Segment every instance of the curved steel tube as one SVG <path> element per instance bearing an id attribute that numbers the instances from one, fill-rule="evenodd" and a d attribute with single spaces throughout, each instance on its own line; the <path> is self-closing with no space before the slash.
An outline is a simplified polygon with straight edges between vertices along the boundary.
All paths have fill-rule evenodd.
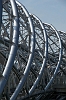
<path id="1" fill-rule="evenodd" d="M 17 97 L 20 91 L 21 90 L 22 90 L 24 83 L 25 83 L 30 70 L 33 59 L 34 52 L 35 46 L 35 35 L 33 25 L 31 18 L 30 19 L 31 13 L 30 16 L 27 10 L 22 4 L 17 1 L 16 2 L 15 4 L 15 0 L 10 0 L 11 5 L 12 7 L 14 19 L 14 24 L 13 37 L 12 41 L 13 43 L 11 47 L 10 53 L 5 67 L 2 77 L 0 80 L 0 95 L 1 95 L 8 79 L 12 68 L 15 57 L 17 50 L 18 45 L 19 29 L 19 22 L 17 9 L 16 4 L 20 6 L 23 10 L 29 21 L 32 35 L 31 40 L 31 48 L 30 50 L 31 54 L 29 56 L 27 64 L 25 69 L 24 74 L 21 79 L 19 83 L 11 97 L 10 100 L 15 100 Z M 45 66 L 47 58 L 48 50 L 48 40 L 45 28 L 43 24 L 39 18 L 34 15 L 32 15 L 33 17 L 39 21 L 41 27 L 44 34 L 45 42 L 45 50 L 44 57 L 46 58 L 43 58 L 43 62 L 41 63 L 43 63 L 40 70 L 38 75 L 32 86 L 31 88 L 30 86 L 29 92 L 29 96 L 31 96 L 39 82 L 41 78 L 44 71 Z M 59 41 L 59 46 L 60 44 L 59 51 L 59 59 L 55 70 L 52 77 L 51 76 L 50 80 L 44 89 L 44 90 L 46 93 L 48 89 L 52 83 L 55 77 L 56 76 L 60 66 L 62 57 L 62 46 L 60 37 L 57 30 L 56 30 L 54 26 L 46 23 L 48 25 L 54 30 L 56 34 Z M 0 0 L 0 28 L 1 30 L 2 16 L 2 0 Z M 35 99 L 39 100 L 42 95 L 40 95 Z"/>
<path id="2" fill-rule="evenodd" d="M 43 74 L 46 62 L 46 60 L 48 52 L 48 46 L 47 41 L 48 43 L 47 38 L 47 37 L 45 29 L 41 21 L 37 16 L 33 15 L 32 15 L 34 18 L 38 20 L 42 28 L 43 34 L 44 32 L 45 44 L 45 49 L 44 53 L 45 51 L 44 56 L 46 58 L 43 59 L 43 63 L 41 68 L 39 72 L 39 74 L 34 83 L 33 84 L 33 85 L 29 91 L 29 95 L 31 95 L 35 89 L 41 78 L 42 74 Z"/>
<path id="3" fill-rule="evenodd" d="M 11 100 L 15 100 L 18 95 L 20 91 L 21 90 L 22 90 L 24 84 L 27 78 L 28 74 L 30 70 L 31 65 L 33 58 L 35 45 L 35 36 L 33 27 L 31 19 L 28 12 L 24 6 L 20 3 L 17 1 L 15 2 L 20 6 L 21 6 L 25 13 L 28 18 L 30 25 L 32 35 L 31 42 L 31 50 L 30 51 L 31 53 L 28 59 L 28 62 L 24 72 L 24 74 L 19 83 L 17 87 L 16 88 L 16 89 L 10 99 Z"/>
<path id="4" fill-rule="evenodd" d="M 60 48 L 59 57 L 59 58 L 56 69 L 55 70 L 53 75 L 48 83 L 45 88 L 45 90 L 46 92 L 48 88 L 49 88 L 53 81 L 55 77 L 56 76 L 60 66 L 62 57 L 62 46 L 60 37 L 57 31 L 53 25 L 47 24 L 50 25 L 53 29 L 54 31 L 55 29 L 56 34 L 59 39 Z"/>
<path id="5" fill-rule="evenodd" d="M 12 68 L 15 57 L 17 50 L 18 41 L 19 33 L 19 23 L 17 9 L 16 4 L 14 0 L 10 0 L 13 12 L 14 18 L 14 24 L 13 37 L 13 41 L 12 39 L 13 44 L 12 44 L 10 52 L 9 57 L 7 62 L 3 73 L 3 77 L 0 81 L 0 96 L 5 86 L 9 76 L 10 72 Z"/>
<path id="6" fill-rule="evenodd" d="M 49 88 L 53 81 L 56 76 L 60 66 L 62 57 L 62 45 L 60 37 L 57 31 L 54 26 L 46 23 L 48 25 L 52 27 L 53 29 L 53 31 L 54 29 L 58 38 L 59 38 L 60 50 L 59 54 L 59 58 L 56 69 L 55 70 L 53 75 L 48 83 L 44 89 L 45 92 L 47 92 L 48 88 Z M 40 99 L 42 95 L 39 95 L 36 99 L 36 100 L 40 100 Z M 44 24 L 44 23 L 43 22 L 43 24 Z"/>

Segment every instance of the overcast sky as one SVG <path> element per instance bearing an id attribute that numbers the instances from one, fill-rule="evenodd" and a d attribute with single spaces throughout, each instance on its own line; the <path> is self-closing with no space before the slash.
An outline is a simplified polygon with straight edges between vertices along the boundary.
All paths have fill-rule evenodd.
<path id="1" fill-rule="evenodd" d="M 66 32 L 66 0 L 17 0 L 24 5 L 28 11 L 29 12 L 36 15 L 37 16 L 45 23 L 48 23 L 53 25 L 53 27 L 54 25 L 56 29 L 59 30 Z"/>

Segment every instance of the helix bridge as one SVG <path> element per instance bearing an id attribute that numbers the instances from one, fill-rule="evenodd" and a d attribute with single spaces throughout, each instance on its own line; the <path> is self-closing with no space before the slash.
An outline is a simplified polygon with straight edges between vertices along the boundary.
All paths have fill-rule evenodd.
<path id="1" fill-rule="evenodd" d="M 37 16 L 31 13 L 29 13 L 25 6 L 18 1 L 14 0 L 0 0 L 0 100 L 66 100 L 66 57 L 66 33 L 59 30 L 59 31 L 51 24 L 45 23 L 40 20 Z"/>

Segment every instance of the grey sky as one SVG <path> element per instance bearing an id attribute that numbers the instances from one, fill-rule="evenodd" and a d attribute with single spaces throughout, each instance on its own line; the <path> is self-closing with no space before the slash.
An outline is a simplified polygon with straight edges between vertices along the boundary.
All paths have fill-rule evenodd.
<path id="1" fill-rule="evenodd" d="M 17 0 L 20 2 L 25 6 L 28 11 L 29 12 L 33 14 L 34 14 L 40 18 L 43 22 L 51 24 L 54 26 L 56 26 L 54 27 L 58 30 L 65 31 L 66 33 L 66 0 Z"/>

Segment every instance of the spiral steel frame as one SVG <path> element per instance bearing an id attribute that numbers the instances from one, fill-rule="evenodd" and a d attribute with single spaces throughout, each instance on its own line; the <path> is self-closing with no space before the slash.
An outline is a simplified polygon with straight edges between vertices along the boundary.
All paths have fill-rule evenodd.
<path id="1" fill-rule="evenodd" d="M 35 53 L 32 64 L 33 68 L 32 66 L 28 77 L 27 76 L 27 80 L 31 81 L 30 82 L 29 81 L 27 85 L 28 87 L 28 94 L 25 96 L 29 95 L 29 96 L 34 92 L 36 91 L 34 91 L 40 80 L 45 67 L 47 56 L 47 38 L 45 30 L 42 23 L 40 19 L 34 15 L 30 14 L 33 24 L 34 28 L 35 36 Z M 35 78 L 33 80 L 32 82 L 32 79 L 30 77 L 30 76 Z M 40 65 L 38 64 L 36 63 L 40 63 Z M 32 86 L 29 85 L 30 83 L 31 85 Z M 39 57 L 38 55 L 39 53 Z M 33 74 L 35 75 L 32 75 Z"/>
<path id="2" fill-rule="evenodd" d="M 11 100 L 15 100 L 19 93 L 22 89 L 27 77 L 30 70 L 31 64 L 33 59 L 34 51 L 35 43 L 35 39 L 34 41 L 35 37 L 33 27 L 32 22 L 30 18 L 29 14 L 26 8 L 21 4 L 17 1 L 16 2 L 17 6 L 20 6 L 23 13 L 24 12 L 26 16 L 26 20 L 25 18 L 26 21 L 25 22 L 27 22 L 27 20 L 29 21 L 31 34 L 30 35 L 29 30 L 27 28 L 29 35 L 29 40 L 30 38 L 29 43 L 30 49 L 29 47 L 30 51 L 29 57 L 27 61 L 27 65 L 24 67 L 26 67 L 23 73 L 23 76 L 22 76 L 20 81 L 13 94 L 10 99 Z M 20 11 L 19 12 L 19 16 L 21 16 Z M 25 17 L 25 16 L 24 15 L 24 17 Z M 27 18 L 28 18 L 29 19 L 27 19 Z M 26 24 L 27 24 L 28 23 L 26 23 Z M 25 27 L 26 27 L 26 26 L 25 25 Z M 30 36 L 31 35 L 31 38 Z M 25 40 L 25 42 L 26 42 L 26 41 Z M 31 43 L 30 44 L 30 42 L 31 42 Z M 25 58 L 25 60 L 26 60 L 26 59 Z"/>
<path id="3" fill-rule="evenodd" d="M 18 42 L 19 32 L 19 22 L 18 17 L 17 8 L 14 0 L 10 0 L 11 5 L 13 10 L 14 22 L 14 26 L 13 39 L 12 38 L 13 45 L 11 47 L 10 53 L 8 59 L 8 60 L 5 67 L 4 71 L 2 75 L 3 75 L 3 77 L 0 81 L 0 96 L 5 86 L 9 76 L 10 72 L 12 68 L 15 57 L 17 49 Z M 4 0 L 3 4 L 5 2 Z"/>
<path id="4" fill-rule="evenodd" d="M 25 20 L 28 21 L 26 20 L 28 18 L 30 25 L 31 30 L 30 28 L 32 36 L 31 37 L 31 48 L 29 58 L 30 60 L 28 60 L 28 64 L 27 65 L 29 64 L 30 66 L 31 59 L 31 58 L 33 55 L 34 45 L 34 41 L 33 43 L 34 39 L 34 35 L 33 28 L 31 21 L 31 20 L 27 11 L 25 7 L 22 5 L 22 8 L 26 15 L 26 19 Z M 10 43 L 10 41 L 6 39 L 5 38 L 5 42 L 4 40 L 6 46 L 8 47 L 10 44 L 7 43 L 8 41 Z M 19 43 L 18 47 L 20 48 L 20 40 Z M 24 39 L 22 37 L 23 41 L 24 42 Z M 26 50 L 24 47 L 22 48 Z M 22 24 L 21 21 L 19 22 Z M 23 25 L 25 28 L 26 26 Z M 26 41 L 25 41 L 25 43 L 28 42 Z M 22 4 L 18 3 L 19 4 L 21 5 Z M 21 52 L 20 55 L 22 55 Z M 25 45 L 27 44 L 24 44 L 24 46 Z M 28 23 L 28 22 L 27 21 L 27 23 Z M 11 26 L 12 28 L 12 25 Z M 28 26 L 28 28 L 29 28 L 29 27 Z M 26 29 L 27 29 L 27 28 L 26 27 Z M 29 30 L 28 29 L 28 31 L 29 31 Z M 6 31 L 6 33 L 7 33 L 7 32 Z M 21 34 L 21 33 L 20 32 L 20 34 Z M 21 43 L 21 45 L 22 45 L 22 44 Z M 19 51 L 19 50 L 18 49 L 18 51 Z M 23 51 L 24 51 L 24 50 L 23 49 Z M 18 71 L 18 70 L 17 69 L 17 71 Z M 27 73 L 28 73 L 28 72 L 27 71 Z M 23 74 L 23 73 L 22 72 L 22 74 Z M 14 77 L 14 76 L 13 75 L 13 77 Z M 21 76 L 20 75 L 20 77 L 21 77 Z M 24 78 L 23 77 L 23 79 L 24 79 Z M 23 82 L 22 83 L 23 85 Z"/>
<path id="5" fill-rule="evenodd" d="M 60 69 L 58 72 L 57 76 L 55 80 L 57 79 L 57 83 L 55 81 L 55 85 L 56 84 L 59 84 L 59 80 L 61 84 L 64 85 L 66 84 L 65 78 L 66 72 L 66 67 L 65 69 L 66 63 L 66 43 L 65 45 L 66 41 L 66 33 L 64 32 L 58 31 L 59 35 L 61 39 L 62 45 L 62 58 L 61 62 Z M 62 83 L 61 81 L 62 78 Z"/>
<path id="6" fill-rule="evenodd" d="M 37 77 L 36 78 L 36 79 L 33 84 L 29 91 L 29 95 L 31 95 L 34 91 L 40 80 L 44 70 L 46 63 L 47 56 L 48 48 L 47 41 L 47 37 L 45 29 L 43 26 L 42 22 L 41 21 L 37 16 L 33 15 L 31 15 L 31 17 L 33 21 L 36 20 L 37 20 L 38 25 L 37 23 L 38 26 L 39 24 L 39 28 L 40 30 L 40 25 L 42 29 L 41 29 L 43 33 L 44 38 L 43 36 L 43 40 L 42 44 L 44 41 L 43 47 L 40 46 L 43 44 L 39 45 L 39 51 L 40 53 L 38 54 L 43 54 L 43 59 L 41 67 L 39 71 L 39 73 Z M 40 35 L 38 31 L 38 35 L 37 33 L 35 29 L 34 29 L 35 31 L 35 37 L 38 37 L 36 36 L 39 35 L 40 36 L 41 34 L 40 32 Z M 39 36 L 39 39 L 38 44 L 40 44 L 40 38 Z M 36 41 L 37 43 L 37 38 L 36 38 L 35 43 L 36 44 L 37 44 Z M 41 49 L 43 49 L 42 53 L 41 50 Z M 34 24 L 34 28 L 36 27 Z M 38 48 L 37 51 L 38 53 Z M 39 61 L 41 64 L 40 60 Z M 40 66 L 35 66 L 38 67 Z M 43 48 L 44 46 L 44 50 Z M 44 51 L 44 52 L 43 53 L 43 51 Z"/>
<path id="7" fill-rule="evenodd" d="M 21 10 L 23 12 L 23 17 L 22 18 L 24 18 L 25 17 L 24 12 L 26 14 L 26 18 L 24 20 L 26 20 L 25 23 L 28 24 L 27 19 L 28 19 L 29 22 L 29 25 L 30 25 L 30 30 L 29 30 L 29 26 L 27 27 L 23 23 L 21 23 L 22 21 L 20 21 L 20 19 L 19 19 L 20 23 L 26 28 L 26 30 L 28 30 L 28 33 L 31 33 L 31 41 L 29 40 L 31 43 L 28 44 L 32 47 L 29 48 L 30 49 L 30 55 L 29 55 L 29 59 L 27 64 L 28 68 L 26 67 L 26 64 L 25 67 L 26 67 L 26 69 L 24 69 L 25 70 L 24 73 L 21 73 L 24 74 L 25 72 L 26 71 L 26 73 L 28 73 L 27 71 L 30 69 L 29 67 L 30 67 L 30 64 L 33 57 L 32 56 L 33 56 L 33 50 L 34 50 L 34 31 L 33 31 L 33 26 L 32 26 L 32 23 L 29 15 L 28 12 L 25 7 L 18 2 L 16 1 L 19 6 L 20 6 L 19 9 L 20 10 L 20 7 L 21 7 Z M 21 34 L 19 35 L 19 38 L 20 40 L 19 40 L 19 43 L 18 46 L 19 48 L 17 52 L 18 52 L 18 55 L 20 55 L 22 60 L 24 58 L 22 57 L 22 53 L 18 51 L 20 50 L 20 47 L 21 49 L 25 49 L 23 51 L 25 50 L 28 51 L 26 50 L 27 49 L 27 47 L 26 48 L 21 45 L 24 43 L 24 45 L 28 46 L 26 44 L 28 43 L 26 43 L 27 41 L 24 41 L 23 37 L 21 36 Z M 10 41 L 5 39 L 6 44 L 5 45 L 7 45 L 7 47 L 12 44 L 10 44 Z M 26 78 L 25 78 L 26 76 L 25 76 L 26 74 L 24 75 L 25 77 L 22 76 L 19 76 L 23 78 L 23 80 L 25 80 Z M 18 78 L 20 79 L 18 76 L 20 75 L 16 73 Z M 22 85 L 24 84 L 24 81 L 22 81 Z M 20 15 L 19 15 L 21 17 L 21 13 L 19 11 Z M 13 67 L 15 68 L 15 62 Z M 7 45 L 7 42 L 9 42 L 9 44 Z M 18 69 L 15 70 L 19 72 Z M 24 42 L 21 44 L 21 41 Z M 26 34 L 26 37 L 27 37 L 27 34 Z M 24 33 L 22 35 L 25 34 Z M 29 54 L 29 52 L 27 52 Z M 22 40 L 21 40 L 22 37 Z M 12 25 L 11 26 L 12 27 Z M 30 32 L 30 31 L 32 31 Z M 26 58 L 25 59 L 26 60 Z M 16 67 L 18 67 L 16 66 Z M 28 29 L 27 28 L 28 28 Z M 7 33 L 7 32 L 6 32 Z M 29 35 L 30 36 L 30 35 Z M 20 38 L 21 37 L 21 38 Z M 26 44 L 25 43 L 26 43 Z M 25 57 L 25 56 L 24 56 Z M 7 58 L 6 59 L 7 59 Z M 28 59 L 28 58 L 27 58 Z M 16 60 L 16 59 L 15 59 Z M 29 69 L 28 68 L 29 68 Z M 13 76 L 14 77 L 14 76 Z M 25 78 L 25 79 L 24 79 Z M 9 88 L 9 87 L 8 88 Z"/>
<path id="8" fill-rule="evenodd" d="M 58 71 L 61 63 L 62 53 L 62 46 L 60 37 L 57 30 L 51 25 L 47 24 L 48 25 L 51 27 L 52 27 L 52 28 L 56 33 L 57 37 L 59 40 L 59 56 L 56 68 L 53 75 L 50 80 L 48 84 L 46 85 L 45 90 L 46 91 L 52 83 L 52 82 L 57 74 Z M 58 46 L 57 43 L 56 45 Z"/>
<path id="9" fill-rule="evenodd" d="M 48 58 L 46 63 L 47 65 L 46 66 L 49 66 L 49 68 L 51 72 L 54 72 L 49 74 L 50 76 L 49 76 L 49 81 L 46 83 L 46 86 L 44 87 L 44 90 L 45 92 L 49 89 L 50 86 L 50 87 L 57 74 L 61 64 L 61 58 L 62 58 L 62 44 L 61 44 L 61 40 L 60 37 L 57 31 L 52 25 L 49 24 L 44 24 L 47 33 L 47 37 L 48 37 Z M 37 98 L 36 100 L 40 100 L 41 96 L 38 97 Z M 55 68 L 54 68 L 54 71 L 52 71 L 55 64 Z M 53 47 L 53 45 L 57 45 Z M 49 30 L 48 30 L 49 27 Z M 55 37 L 55 36 L 57 36 Z M 56 38 L 58 38 L 56 39 Z M 51 42 L 51 41 L 53 41 Z M 58 45 L 58 44 L 60 44 Z M 57 49 L 59 49 L 57 50 Z M 55 60 L 57 60 L 55 61 Z M 49 72 L 49 70 L 48 71 Z M 52 30 L 52 31 L 51 31 Z M 54 35 L 53 34 L 54 34 Z M 56 34 L 56 35 L 55 34 Z M 54 39 L 55 38 L 55 39 Z M 48 69 L 48 68 L 47 68 Z M 48 76 L 47 76 L 48 77 Z"/>
<path id="10" fill-rule="evenodd" d="M 66 56 L 65 57 L 66 48 L 66 44 L 65 46 L 66 39 L 65 41 L 66 34 L 63 32 L 57 31 L 53 26 L 49 24 L 45 24 L 41 22 L 39 18 L 34 15 L 29 14 L 25 7 L 22 5 L 21 5 L 17 0 L 15 5 L 15 1 L 11 0 L 10 0 L 11 6 L 12 4 L 13 16 L 10 17 L 14 19 L 14 26 L 13 39 L 11 38 L 12 41 L 10 42 L 7 38 L 0 37 L 0 41 L 3 45 L 4 42 L 4 46 L 9 47 L 10 44 L 11 48 L 10 51 L 9 56 L 6 65 L 6 66 L 1 79 L 0 80 L 0 95 L 1 95 L 4 88 L 8 79 L 11 71 L 12 67 L 13 66 L 15 70 L 16 77 L 18 77 L 20 81 L 15 91 L 12 95 L 10 99 L 11 100 L 19 99 L 20 100 L 21 100 L 22 96 L 19 98 L 18 96 L 18 98 L 17 97 L 21 90 L 22 91 L 25 91 L 26 89 L 25 88 L 29 89 L 28 90 L 28 92 L 23 92 L 26 94 L 22 95 L 24 96 L 24 98 L 31 96 L 33 92 L 35 92 L 37 88 L 36 87 L 37 85 L 39 91 L 43 91 L 47 92 L 53 81 L 57 75 L 60 71 L 59 68 L 65 73 L 63 69 L 66 64 L 65 65 L 66 61 L 65 62 Z M 23 18 L 25 22 L 25 23 L 19 23 L 21 28 L 22 24 L 25 28 L 25 30 L 28 30 L 25 25 L 26 22 L 27 25 L 27 20 L 28 18 L 30 25 L 30 29 L 32 34 L 31 38 L 29 35 L 29 39 L 24 39 L 23 34 L 19 36 L 18 36 L 19 31 L 19 24 L 18 14 L 19 12 L 20 17 L 19 18 L 22 17 L 22 20 Z M 28 55 L 29 55 L 29 59 L 27 59 L 27 62 L 25 61 L 27 66 L 24 69 L 22 73 L 23 74 L 25 75 L 21 76 L 23 75 L 19 75 L 21 68 L 19 68 L 19 70 L 14 66 L 16 66 L 15 62 L 18 61 L 18 63 L 22 64 L 21 62 L 23 58 L 25 59 L 25 56 L 22 54 L 24 53 L 26 56 L 26 54 L 27 53 L 23 52 L 23 49 L 26 51 L 27 48 L 30 48 L 27 51 Z M 48 65 L 51 65 L 49 69 L 51 69 L 51 72 L 53 73 L 50 73 L 49 80 L 45 85 L 44 88 L 42 84 L 43 78 L 42 74 L 45 74 L 42 72 L 46 70 L 45 69 L 46 66 L 48 70 Z M 41 37 L 40 34 L 37 36 L 36 36 L 38 32 L 39 34 L 40 33 L 39 29 L 41 29 L 41 34 L 42 33 L 44 33 L 43 42 L 40 41 Z M 1 26 L 2 15 L 1 17 L 2 11 L 2 0 L 0 1 L 1 6 L 0 13 L 0 24 Z M 27 87 L 28 84 L 23 84 L 26 83 L 30 80 L 31 82 L 31 77 L 35 78 L 36 79 L 32 79 L 32 85 Z M 5 33 L 7 33 L 6 29 L 2 23 L 2 27 Z M 0 56 L 2 56 L 3 61 L 4 59 L 4 53 L 0 52 Z M 25 20 L 25 16 L 22 14 L 21 14 L 20 10 L 22 10 L 24 14 L 25 12 L 26 18 Z M 10 33 L 12 33 L 12 23 L 10 23 L 11 29 L 10 28 Z M 23 47 L 23 45 L 20 40 L 23 39 L 24 46 L 26 46 L 26 48 Z M 50 68 L 54 65 L 52 64 L 55 64 L 54 72 L 53 70 L 52 72 L 53 68 Z M 40 95 L 35 99 L 40 99 L 42 95 L 37 94 Z M 34 65 L 39 65 L 40 67 L 41 63 L 43 65 L 39 68 L 36 66 Z M 8 2 L 9 4 L 8 0 L 3 0 L 3 4 L 4 2 Z M 38 68 L 37 73 L 36 72 L 34 69 L 34 68 Z M 43 43 L 44 48 L 39 45 L 40 44 L 41 44 Z M 52 40 L 55 38 L 55 39 L 59 39 L 57 41 L 55 40 L 56 41 Z M 16 6 L 17 4 L 18 12 L 17 14 L 17 11 Z M 18 60 L 18 57 L 20 57 L 21 61 Z M 14 75 L 12 75 L 13 80 L 14 82 Z M 43 59 L 43 62 L 39 60 L 40 57 L 42 61 Z M 40 84 L 42 85 L 43 89 L 41 88 Z M 48 47 L 47 46 L 47 39 L 48 41 Z M 19 37 L 19 44 L 18 42 L 18 38 Z M 17 49 L 17 44 L 18 46 L 18 52 Z M 11 43 L 12 42 L 13 43 L 11 47 Z M 24 86 L 24 88 L 25 90 L 23 90 L 23 86 Z M 55 48 L 57 45 L 57 47 L 58 49 Z M 48 54 L 48 59 L 47 56 L 47 52 Z M 28 43 L 27 41 L 29 41 L 29 45 Z M 37 47 L 39 47 L 39 51 L 38 49 Z M 16 51 L 17 51 L 17 55 L 16 55 Z M 54 48 L 56 49 L 55 50 L 54 52 Z M 16 56 L 16 58 L 15 59 L 15 54 Z M 38 28 L 38 29 L 36 28 L 37 26 Z M 27 35 L 24 36 L 27 37 Z M 38 41 L 38 42 L 36 41 L 37 39 Z M 53 47 L 54 44 L 55 47 L 54 47 Z M 53 35 L 54 34 L 55 34 L 57 35 Z M 39 36 L 39 38 L 36 38 L 38 37 Z M 31 44 L 30 42 L 31 39 Z M 5 58 L 7 59 L 6 56 Z M 38 62 L 33 62 L 36 61 Z M 30 75 L 33 74 L 35 75 Z M 6 37 L 8 37 L 7 35 Z M 35 37 L 35 41 L 34 39 Z M 47 47 L 48 49 L 47 51 Z M 26 57 L 28 58 L 28 56 Z M 38 57 L 38 61 L 37 59 Z M 1 58 L 0 60 L 1 62 Z M 55 60 L 56 58 L 56 62 Z M 39 64 L 40 62 L 40 66 Z M 21 81 L 20 79 L 21 77 Z M 12 14 L 12 11 L 11 12 Z M 20 31 L 21 33 L 21 30 Z M 42 51 L 43 50 L 45 51 Z M 18 56 L 19 55 L 21 56 Z M 49 70 L 48 71 L 49 73 Z M 54 38 L 53 37 L 54 36 Z"/>
<path id="11" fill-rule="evenodd" d="M 45 51 L 44 52 L 46 53 L 44 54 L 44 61 L 43 61 L 43 65 L 42 66 L 43 68 L 41 68 L 40 72 L 39 72 L 39 75 L 36 77 L 36 81 L 34 82 L 34 84 L 32 83 L 33 84 L 30 90 L 28 91 L 30 96 L 32 93 L 31 92 L 33 92 L 39 80 L 39 81 L 45 66 L 45 63 L 46 63 L 46 56 L 47 56 L 47 38 L 46 38 L 46 33 L 44 32 L 44 29 L 40 20 L 38 18 L 33 15 L 32 16 L 34 16 L 36 20 L 39 22 L 40 25 L 38 25 L 42 27 L 42 30 L 44 35 L 44 38 L 45 38 Z M 15 96 L 13 95 L 13 98 L 12 99 L 14 99 L 14 97 L 16 96 L 16 91 L 15 91 Z M 31 70 L 30 71 L 32 71 L 33 69 L 31 68 Z M 22 86 L 20 85 L 20 87 Z M 34 64 L 34 61 L 33 61 Z M 36 34 L 35 35 L 36 36 Z M 30 92 L 30 91 L 32 91 Z M 39 77 L 38 77 L 39 76 Z M 34 85 L 35 85 L 35 86 Z M 21 89 L 21 88 L 20 88 Z M 16 90 L 17 90 L 17 89 Z M 20 91 L 20 90 L 19 90 Z"/>

